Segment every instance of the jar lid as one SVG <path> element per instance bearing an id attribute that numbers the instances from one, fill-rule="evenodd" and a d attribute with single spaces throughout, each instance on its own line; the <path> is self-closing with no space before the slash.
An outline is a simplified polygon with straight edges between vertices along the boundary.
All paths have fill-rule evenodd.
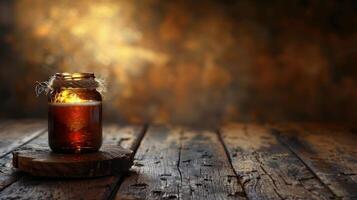
<path id="1" fill-rule="evenodd" d="M 72 73 L 65 72 L 61 73 L 57 73 L 55 74 L 56 78 L 67 80 L 80 80 L 89 78 L 93 78 L 93 79 L 95 78 L 94 73 L 86 73 L 80 72 Z"/>
<path id="2" fill-rule="evenodd" d="M 106 91 L 106 89 L 105 84 L 103 79 L 99 79 L 95 77 L 94 73 L 84 72 L 79 72 L 73 73 L 64 72 L 60 73 L 57 73 L 54 75 L 50 77 L 49 81 L 42 82 L 38 82 L 35 89 L 36 93 L 37 96 L 43 92 L 47 94 L 57 89 L 64 88 L 78 88 L 97 89 L 98 92 L 102 93 Z"/>

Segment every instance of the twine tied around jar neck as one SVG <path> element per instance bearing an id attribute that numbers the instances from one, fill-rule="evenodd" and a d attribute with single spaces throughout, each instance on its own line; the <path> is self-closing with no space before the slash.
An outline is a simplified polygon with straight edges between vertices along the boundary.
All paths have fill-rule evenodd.
<path id="1" fill-rule="evenodd" d="M 51 76 L 49 80 L 48 81 L 40 82 L 36 82 L 35 91 L 37 96 L 38 96 L 43 93 L 47 95 L 55 90 L 63 88 L 76 88 L 95 89 L 102 94 L 106 92 L 106 88 L 104 79 L 96 78 L 93 73 L 56 73 L 55 75 Z"/>

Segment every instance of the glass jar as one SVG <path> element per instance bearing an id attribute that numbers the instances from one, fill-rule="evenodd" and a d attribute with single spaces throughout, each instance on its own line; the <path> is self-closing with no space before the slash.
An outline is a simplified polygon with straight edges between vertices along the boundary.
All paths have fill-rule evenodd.
<path id="1" fill-rule="evenodd" d="M 93 73 L 57 73 L 54 77 L 51 83 L 53 87 L 52 91 L 49 95 L 48 101 L 49 105 L 48 116 L 48 134 L 49 146 L 54 152 L 65 153 L 82 153 L 98 151 L 102 144 L 102 99 L 101 95 L 96 89 L 98 86 Z"/>

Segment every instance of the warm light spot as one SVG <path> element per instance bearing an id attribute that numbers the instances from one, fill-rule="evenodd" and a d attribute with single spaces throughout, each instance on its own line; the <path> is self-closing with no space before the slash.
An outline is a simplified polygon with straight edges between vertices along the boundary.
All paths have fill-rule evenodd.
<path id="1" fill-rule="evenodd" d="M 50 28 L 49 24 L 44 23 L 39 25 L 35 28 L 34 32 L 35 36 L 40 37 L 38 38 L 44 37 L 49 34 L 51 27 Z"/>
<path id="2" fill-rule="evenodd" d="M 152 63 L 156 65 L 163 65 L 168 62 L 169 58 L 167 54 L 147 46 L 142 45 L 143 41 L 143 32 L 135 25 L 133 17 L 136 13 L 131 4 L 113 0 L 87 3 L 86 1 L 77 1 L 74 3 L 70 1 L 62 3 L 42 0 L 38 2 L 34 5 L 28 1 L 21 1 L 16 2 L 17 13 L 22 13 L 17 18 L 16 30 L 25 30 L 36 40 L 27 40 L 21 43 L 21 46 L 30 45 L 32 50 L 26 54 L 38 62 L 47 61 L 47 66 L 56 66 L 59 59 L 62 60 L 60 67 L 63 71 L 67 70 L 74 71 L 99 71 L 102 76 L 108 75 L 113 68 L 122 68 L 124 76 L 136 75 L 140 74 L 144 70 L 143 63 Z M 42 41 L 40 45 L 29 44 L 33 41 Z M 33 5 L 32 9 L 27 9 Z M 47 59 L 50 55 L 52 59 Z M 27 51 L 27 47 L 23 50 Z"/>
<path id="3" fill-rule="evenodd" d="M 64 90 L 62 91 L 56 95 L 54 102 L 55 103 L 80 103 L 85 102 L 88 100 L 84 100 L 79 97 L 74 91 L 68 90 Z"/>

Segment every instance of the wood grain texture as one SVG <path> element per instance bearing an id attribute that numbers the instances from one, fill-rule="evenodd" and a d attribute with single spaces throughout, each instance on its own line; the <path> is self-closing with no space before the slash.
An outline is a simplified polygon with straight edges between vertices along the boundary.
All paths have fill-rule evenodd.
<path id="1" fill-rule="evenodd" d="M 9 185 L 18 179 L 18 174 L 12 167 L 11 161 L 12 157 L 10 152 L 18 147 L 23 145 L 32 140 L 40 135 L 45 133 L 46 128 L 46 124 L 44 120 L 4 120 L 0 125 L 0 186 L 0 190 Z"/>
<path id="2" fill-rule="evenodd" d="M 238 177 L 236 176 L 222 144 L 216 132 L 202 131 L 182 131 L 181 144 L 180 163 L 179 168 L 181 172 L 183 181 L 182 184 L 182 188 L 186 188 L 182 194 L 182 199 L 246 199 L 243 189 L 239 183 Z"/>
<path id="3" fill-rule="evenodd" d="M 282 124 L 274 126 L 282 142 L 286 144 L 293 151 L 320 179 L 337 197 L 345 199 L 357 199 L 357 150 L 356 145 L 357 139 L 357 135 L 351 132 L 352 129 L 350 129 L 343 127 L 314 124 L 310 123 L 311 124 Z"/>
<path id="4" fill-rule="evenodd" d="M 244 193 L 232 169 L 225 153 L 225 151 L 216 133 L 212 132 L 190 131 L 165 127 L 153 127 L 149 129 L 140 146 L 135 157 L 133 169 L 133 173 L 127 178 L 123 182 L 115 199 L 245 199 Z"/>
<path id="5" fill-rule="evenodd" d="M 113 192 L 122 177 L 123 176 L 108 176 L 99 178 L 89 179 L 52 179 L 35 177 L 24 175 L 22 175 L 18 180 L 4 189 L 0 193 L 0 199 L 107 199 Z M 104 135 L 104 139 L 103 141 L 105 144 L 118 145 L 131 149 L 135 151 L 143 135 L 143 127 L 127 127 L 121 128 L 115 125 L 105 126 L 103 131 Z M 30 142 L 29 145 L 47 143 L 47 134 Z"/>
<path id="6" fill-rule="evenodd" d="M 179 190 L 179 186 L 181 181 L 181 177 L 176 163 L 179 161 L 179 154 L 180 144 L 178 143 L 179 139 L 180 131 L 179 129 L 171 129 L 163 127 L 149 127 L 149 128 L 138 149 L 134 158 L 133 172 L 124 181 L 121 185 L 116 197 L 116 199 L 152 199 L 161 197 L 166 198 L 178 198 Z"/>
<path id="7" fill-rule="evenodd" d="M 232 124 L 224 127 L 219 131 L 232 161 L 233 166 L 242 183 L 248 198 L 251 199 L 329 199 L 335 197 L 295 155 L 277 141 L 275 137 L 268 129 L 263 126 L 252 124 Z"/>
<path id="8" fill-rule="evenodd" d="M 4 156 L 9 153 L 16 148 L 28 142 L 34 138 L 40 136 L 38 135 L 44 134 L 47 127 L 46 122 L 43 120 L 9 120 L 5 122 L 4 121 L 3 126 L 0 126 L 0 158 Z"/>
<path id="9" fill-rule="evenodd" d="M 11 165 L 11 151 L 20 146 L 41 145 L 47 144 L 47 134 L 43 133 L 45 122 L 22 122 L 18 123 L 10 120 L 0 124 L 0 199 L 128 199 L 286 199 L 357 199 L 356 168 L 357 168 L 356 129 L 340 128 L 342 127 L 311 124 L 284 124 L 264 126 L 251 124 L 245 125 L 239 124 L 223 127 L 219 135 L 213 132 L 205 131 L 194 131 L 187 129 L 164 127 L 152 127 L 142 141 L 144 127 L 131 127 L 121 128 L 116 125 L 105 126 L 104 133 L 104 143 L 112 145 L 118 145 L 135 150 L 140 146 L 135 157 L 134 167 L 129 177 L 123 180 L 123 175 L 105 177 L 90 179 L 54 179 L 34 177 L 14 171 Z M 230 163 L 227 153 L 232 161 Z M 120 190 L 116 192 L 120 184 Z"/>
<path id="10" fill-rule="evenodd" d="M 77 178 L 81 177 L 84 178 L 97 177 L 111 175 L 118 175 L 119 173 L 128 171 L 132 163 L 131 156 L 134 152 L 116 145 L 110 145 L 104 144 L 98 152 L 81 154 L 64 154 L 54 153 L 49 149 L 48 145 L 43 146 L 39 145 L 27 145 L 19 149 L 16 149 L 13 153 L 13 166 L 19 170 L 30 174 L 30 175 L 46 177 L 68 177 Z"/>

